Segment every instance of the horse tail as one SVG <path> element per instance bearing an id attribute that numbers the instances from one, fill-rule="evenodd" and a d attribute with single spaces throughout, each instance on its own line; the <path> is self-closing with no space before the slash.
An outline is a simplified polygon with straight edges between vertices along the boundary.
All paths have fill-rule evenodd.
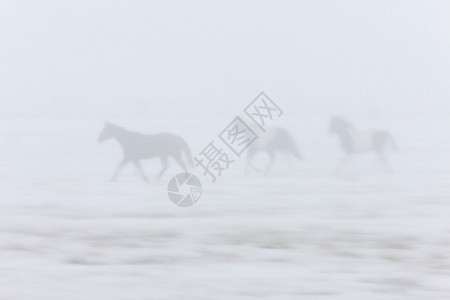
<path id="1" fill-rule="evenodd" d="M 397 145 L 395 140 L 391 134 L 389 132 L 385 131 L 379 131 L 375 133 L 374 140 L 375 143 L 374 148 L 379 153 L 383 152 L 388 144 L 391 148 L 392 151 L 397 151 Z"/>
<path id="2" fill-rule="evenodd" d="M 184 139 L 181 139 L 182 143 L 181 144 L 182 149 L 181 149 L 186 157 L 187 163 L 188 161 L 189 166 L 193 167 L 194 165 L 191 151 L 187 143 Z"/>
<path id="3" fill-rule="evenodd" d="M 293 139 L 290 140 L 292 141 L 291 148 L 291 154 L 295 157 L 300 160 L 303 160 L 303 158 L 299 151 L 299 150 L 296 143 L 295 143 Z"/>
<path id="4" fill-rule="evenodd" d="M 396 152 L 398 151 L 398 149 L 396 141 L 390 133 L 387 133 L 388 139 L 388 140 L 390 143 L 392 150 Z"/>
<path id="5" fill-rule="evenodd" d="M 298 159 L 303 160 L 303 158 L 300 153 L 299 149 L 295 141 L 290 133 L 286 130 L 282 128 L 278 128 L 278 133 L 281 139 L 282 143 L 284 143 L 287 151 L 291 153 L 292 155 Z"/>

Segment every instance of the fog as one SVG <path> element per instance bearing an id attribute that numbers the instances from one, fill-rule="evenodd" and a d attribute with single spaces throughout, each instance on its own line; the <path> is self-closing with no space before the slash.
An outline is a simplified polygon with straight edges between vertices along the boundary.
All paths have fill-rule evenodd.
<path id="1" fill-rule="evenodd" d="M 449 268 L 450 146 L 450 2 L 446 1 L 53 1 L 0 1 L 0 191 L 0 273 L 0 299 L 248 299 L 265 297 L 272 299 L 449 299 Z M 220 148 L 219 161 L 230 163 L 222 173 L 212 167 L 215 181 L 201 168 L 213 143 Z M 250 131 L 235 140 L 255 139 L 252 144 L 237 150 L 225 140 L 247 126 Z M 269 117 L 261 127 L 262 115 L 251 113 L 252 103 L 270 103 L 274 110 L 259 106 Z M 182 192 L 180 180 L 193 177 L 175 175 L 187 171 L 200 180 Z M 187 203 L 179 195 L 191 195 Z"/>
<path id="2" fill-rule="evenodd" d="M 126 3 L 119 1 L 2 1 L 0 12 L 1 84 L 2 114 L 70 115 L 76 117 L 87 115 L 134 114 L 138 105 L 149 105 L 147 114 L 171 114 L 174 107 L 200 114 L 234 112 L 240 104 L 253 98 L 261 89 L 288 106 L 293 115 L 340 112 L 361 114 L 372 108 L 390 114 L 449 114 L 450 27 L 449 22 L 450 4 L 446 1 L 313 1 L 255 1 L 219 3 L 204 1 L 133 1 Z"/>

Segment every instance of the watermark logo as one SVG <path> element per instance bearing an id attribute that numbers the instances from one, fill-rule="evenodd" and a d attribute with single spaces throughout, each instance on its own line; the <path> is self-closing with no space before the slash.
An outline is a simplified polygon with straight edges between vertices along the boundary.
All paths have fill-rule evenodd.
<path id="1" fill-rule="evenodd" d="M 255 123 L 259 126 L 259 128 L 265 132 L 266 130 L 267 121 L 271 120 L 275 117 L 280 117 L 283 113 L 283 112 L 274 101 L 272 101 L 263 91 L 244 109 L 245 114 Z"/>
<path id="2" fill-rule="evenodd" d="M 260 137 L 255 131 L 258 129 L 264 133 L 269 122 L 276 118 L 281 116 L 283 112 L 278 105 L 262 91 L 243 111 L 247 117 L 244 119 L 249 119 L 255 123 L 257 127 L 253 128 L 248 125 L 243 118 L 237 117 L 205 147 L 193 159 L 196 168 L 201 168 L 203 175 L 209 177 L 213 184 L 238 158 Z M 202 191 L 200 180 L 192 174 L 185 173 L 174 176 L 170 182 L 168 188 L 169 199 L 175 204 L 182 207 L 186 207 L 191 206 L 197 202 L 201 195 Z"/>
<path id="3" fill-rule="evenodd" d="M 222 148 L 218 148 L 214 143 L 214 141 L 212 141 L 199 153 L 199 157 L 195 157 L 193 158 L 196 168 L 200 166 L 203 170 L 203 175 L 207 175 L 211 178 L 212 182 L 215 182 L 217 178 L 221 176 L 223 171 L 227 170 L 231 164 L 235 161 L 230 159 L 228 155 Z"/>
<path id="4" fill-rule="evenodd" d="M 236 117 L 225 129 L 218 134 L 218 139 L 211 141 L 197 156 L 193 157 L 196 168 L 201 168 L 204 176 L 208 176 L 213 184 L 222 175 L 224 171 L 228 170 L 231 164 L 241 157 L 244 152 L 259 138 L 258 134 L 241 117 Z M 250 104 L 245 107 L 243 111 L 247 117 L 257 125 L 256 129 L 258 129 L 264 133 L 269 122 L 276 118 L 281 116 L 283 112 L 278 105 L 262 91 Z M 225 149 L 217 145 L 219 144 L 225 144 Z"/>
<path id="5" fill-rule="evenodd" d="M 202 186 L 200 181 L 195 175 L 188 173 L 180 173 L 171 179 L 168 185 L 168 195 L 170 200 L 176 205 L 180 207 L 189 207 L 197 203 L 201 196 L 202 192 Z"/>
<path id="6" fill-rule="evenodd" d="M 219 137 L 224 143 L 227 146 L 239 157 L 258 137 L 254 131 L 240 118 L 236 117 L 219 135 Z"/>

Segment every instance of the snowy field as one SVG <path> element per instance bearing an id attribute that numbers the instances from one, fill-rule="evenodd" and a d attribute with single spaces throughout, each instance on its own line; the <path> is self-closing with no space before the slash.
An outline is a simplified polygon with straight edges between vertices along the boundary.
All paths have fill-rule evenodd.
<path id="1" fill-rule="evenodd" d="M 371 155 L 360 156 L 339 179 L 332 177 L 333 171 L 341 154 L 336 139 L 327 134 L 328 116 L 283 120 L 283 126 L 291 131 L 305 157 L 303 162 L 280 157 L 269 177 L 253 173 L 244 178 L 242 161 L 237 162 L 228 173 L 215 184 L 198 174 L 204 185 L 202 199 L 192 208 L 177 208 L 167 198 L 166 187 L 171 177 L 180 171 L 174 164 L 159 183 L 154 180 L 159 168 L 159 161 L 147 161 L 144 166 L 152 181 L 142 182 L 130 165 L 115 184 L 108 181 L 120 157 L 119 146 L 113 141 L 98 145 L 96 140 L 104 120 L 88 119 L 3 118 L 1 122 L 0 215 L 0 299 L 354 299 L 450 299 L 450 293 L 450 144 L 448 140 L 449 121 L 443 118 L 401 117 L 375 122 L 352 119 L 362 128 L 377 127 L 389 129 L 397 139 L 399 151 L 390 155 L 393 173 L 386 173 Z M 117 119 L 119 124 L 134 130 L 150 133 L 168 131 L 185 136 L 195 155 L 231 121 L 227 118 L 196 120 L 179 118 L 174 121 L 134 119 Z M 265 158 L 260 156 L 257 163 L 265 164 Z"/>

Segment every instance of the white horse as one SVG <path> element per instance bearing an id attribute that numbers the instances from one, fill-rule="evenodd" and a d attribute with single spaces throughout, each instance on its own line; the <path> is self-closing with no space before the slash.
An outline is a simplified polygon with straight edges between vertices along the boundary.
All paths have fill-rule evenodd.
<path id="1" fill-rule="evenodd" d="M 329 128 L 331 134 L 336 134 L 339 138 L 341 147 L 346 155 L 338 164 L 335 171 L 335 175 L 338 175 L 342 168 L 346 165 L 353 155 L 375 152 L 382 162 L 390 168 L 389 164 L 387 160 L 385 151 L 387 144 L 390 144 L 393 149 L 397 149 L 396 143 L 392 136 L 389 132 L 380 130 L 360 131 L 355 128 L 350 122 L 341 117 L 332 117 Z"/>
<path id="2" fill-rule="evenodd" d="M 149 180 L 141 167 L 140 160 L 145 159 L 149 159 L 159 157 L 163 166 L 157 177 L 159 179 L 167 169 L 167 158 L 172 157 L 182 168 L 186 173 L 187 170 L 181 154 L 183 151 L 190 166 L 193 166 L 192 157 L 191 152 L 186 142 L 181 137 L 167 133 L 148 135 L 130 131 L 120 126 L 109 123 L 105 123 L 104 128 L 97 139 L 100 143 L 112 138 L 116 139 L 122 148 L 123 152 L 123 158 L 117 167 L 110 181 L 115 181 L 122 168 L 132 161 L 145 181 Z"/>
<path id="3" fill-rule="evenodd" d="M 250 145 L 247 151 L 247 156 L 246 167 L 245 172 L 247 173 L 249 167 L 258 172 L 262 171 L 252 165 L 252 161 L 255 155 L 260 152 L 264 152 L 268 153 L 270 160 L 264 171 L 265 175 L 269 172 L 275 161 L 277 152 L 281 152 L 288 153 L 298 159 L 302 159 L 296 143 L 289 132 L 283 128 L 276 128 L 268 130 Z"/>

